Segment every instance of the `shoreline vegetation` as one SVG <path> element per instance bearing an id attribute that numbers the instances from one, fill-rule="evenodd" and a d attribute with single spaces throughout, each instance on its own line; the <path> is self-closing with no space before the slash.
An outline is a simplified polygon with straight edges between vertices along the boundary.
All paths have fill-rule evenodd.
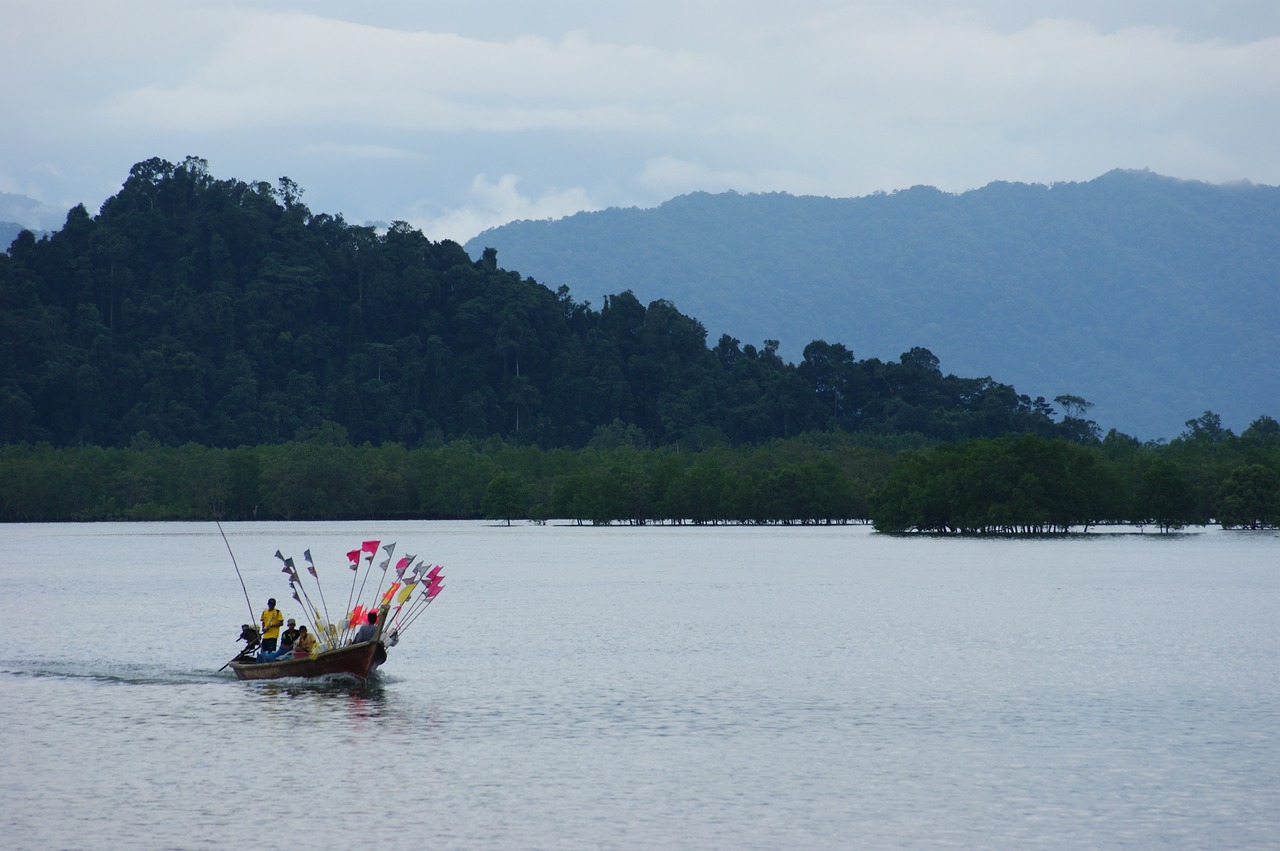
<path id="1" fill-rule="evenodd" d="M 499 266 L 492 248 L 475 261 L 454 241 L 433 242 L 403 221 L 380 228 L 309 211 L 296 184 L 215 179 L 200 158 L 175 164 L 156 158 L 134 165 L 121 190 L 93 216 L 81 205 L 70 210 L 63 229 L 42 238 L 23 230 L 0 258 L 0 521 L 337 519 L 567 519 L 581 523 L 797 524 L 867 522 L 887 533 L 1042 535 L 1104 523 L 1154 524 L 1163 531 L 1215 521 L 1236 529 L 1280 526 L 1280 423 L 1262 415 L 1237 437 L 1209 410 L 1171 442 L 1143 442 L 1087 419 L 1092 403 L 1072 394 L 1032 398 L 993 378 L 946 375 L 933 352 L 915 345 L 893 360 L 858 358 L 845 344 L 812 340 L 799 363 L 784 362 L 777 339 L 752 346 L 725 334 L 711 346 L 704 325 L 663 298 L 643 305 L 628 288 L 598 308 Z"/>
<path id="2" fill-rule="evenodd" d="M 1163 532 L 1215 522 L 1227 528 L 1277 528 L 1280 522 L 1280 425 L 1263 417 L 1241 436 L 1191 431 L 1167 444 L 1145 444 L 1115 436 L 1091 446 L 1030 435 L 933 444 L 916 437 L 910 449 L 838 434 L 812 434 L 759 446 L 721 447 L 694 452 L 627 444 L 627 429 L 607 431 L 588 448 L 551 450 L 510 444 L 497 438 L 410 449 L 395 444 L 352 446 L 316 440 L 255 447 L 161 446 L 140 434 L 130 448 L 0 446 L 0 520 L 7 522 L 130 520 L 203 520 L 484 519 L 545 521 L 552 518 L 586 524 L 790 525 L 872 523 L 879 532 L 1011 536 L 1061 535 L 1098 525 L 1154 526 Z"/>

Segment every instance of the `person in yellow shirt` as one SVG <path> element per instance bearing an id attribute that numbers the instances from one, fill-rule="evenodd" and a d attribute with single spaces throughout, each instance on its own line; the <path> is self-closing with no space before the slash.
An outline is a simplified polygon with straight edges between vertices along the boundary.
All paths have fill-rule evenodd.
<path id="1" fill-rule="evenodd" d="M 262 612 L 260 617 L 263 628 L 261 646 L 263 651 L 272 652 L 276 650 L 280 630 L 284 623 L 284 616 L 276 607 L 276 601 L 273 597 L 267 601 L 267 608 Z"/>
<path id="2" fill-rule="evenodd" d="M 317 643 L 315 637 L 309 631 L 305 625 L 299 627 L 299 634 L 293 646 L 293 658 L 307 658 L 311 656 L 315 650 Z"/>

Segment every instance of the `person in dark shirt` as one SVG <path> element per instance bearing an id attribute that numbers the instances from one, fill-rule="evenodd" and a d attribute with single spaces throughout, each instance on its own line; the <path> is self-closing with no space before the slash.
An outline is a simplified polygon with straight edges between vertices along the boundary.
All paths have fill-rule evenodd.
<path id="1" fill-rule="evenodd" d="M 367 618 L 367 623 L 363 625 L 358 629 L 353 638 L 351 643 L 356 644 L 372 640 L 376 632 L 377 616 L 377 611 L 369 611 Z"/>
<path id="2" fill-rule="evenodd" d="M 295 619 L 289 618 L 287 622 L 287 628 L 280 634 L 280 643 L 279 656 L 286 656 L 291 653 L 299 634 Z"/>

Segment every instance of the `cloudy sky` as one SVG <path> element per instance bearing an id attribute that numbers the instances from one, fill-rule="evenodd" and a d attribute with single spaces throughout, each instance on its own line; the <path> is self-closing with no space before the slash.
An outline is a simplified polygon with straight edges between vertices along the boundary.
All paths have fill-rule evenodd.
<path id="1" fill-rule="evenodd" d="M 351 222 L 407 220 L 434 238 L 465 240 L 487 227 L 518 218 L 545 218 L 612 206 L 650 206 L 695 189 L 853 196 L 926 184 L 957 192 L 998 180 L 1044 182 L 1088 180 L 1118 166 L 1213 182 L 1280 183 L 1280 4 L 1272 0 L 1005 0 L 868 2 L 700 0 L 332 0 L 325 2 L 6 0 L 0 34 L 0 191 L 30 196 L 59 211 L 39 225 L 55 228 L 75 202 L 95 212 L 140 159 L 204 157 L 214 177 L 259 180 L 294 179 L 313 212 L 341 213 Z"/>

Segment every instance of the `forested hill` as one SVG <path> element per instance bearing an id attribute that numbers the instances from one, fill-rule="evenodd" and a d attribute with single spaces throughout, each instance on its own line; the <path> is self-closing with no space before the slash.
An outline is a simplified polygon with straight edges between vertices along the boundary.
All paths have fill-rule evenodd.
<path id="1" fill-rule="evenodd" d="M 433 242 L 403 222 L 379 233 L 306 208 L 298 186 L 284 177 L 274 185 L 213 178 L 200 158 L 176 164 L 153 158 L 133 167 L 121 190 L 92 217 L 82 206 L 71 210 L 62 229 L 42 240 L 24 231 L 0 258 L 0 442 L 108 446 L 194 443 L 228 447 L 302 440 L 423 446 L 457 438 L 491 438 L 552 447 L 626 442 L 689 447 L 760 442 L 810 431 L 839 429 L 876 435 L 909 433 L 944 439 L 1024 433 L 1090 439 L 1097 429 L 1070 403 L 1059 416 L 1043 399 L 1032 399 L 995 380 L 945 375 L 928 349 L 906 345 L 900 358 L 858 360 L 839 342 L 813 345 L 801 364 L 784 363 L 774 344 L 750 345 L 725 337 L 709 348 L 704 326 L 663 299 L 643 304 L 623 284 L 597 310 L 501 267 L 492 251 L 473 261 L 456 242 Z"/>
<path id="2" fill-rule="evenodd" d="M 1173 437 L 1187 419 L 1211 408 L 1236 430 L 1260 414 L 1276 415 L 1280 391 L 1280 188 L 1254 185 L 1206 185 L 1138 171 L 1114 171 L 1088 182 L 1045 185 L 998 183 L 957 195 L 922 186 L 890 194 L 841 199 L 784 195 L 692 194 L 651 209 L 614 209 L 551 221 L 521 221 L 490 230 L 466 244 L 472 255 L 493 246 L 509 264 L 586 300 L 628 286 L 642 299 L 669 298 L 702 319 L 713 338 L 723 332 L 745 339 L 778 339 L 783 357 L 797 357 L 811 339 L 840 340 L 860 357 L 890 357 L 911 346 L 925 346 L 959 374 L 997 375 L 1033 395 L 1077 394 L 1093 402 L 1096 419 L 1143 438 Z"/>

